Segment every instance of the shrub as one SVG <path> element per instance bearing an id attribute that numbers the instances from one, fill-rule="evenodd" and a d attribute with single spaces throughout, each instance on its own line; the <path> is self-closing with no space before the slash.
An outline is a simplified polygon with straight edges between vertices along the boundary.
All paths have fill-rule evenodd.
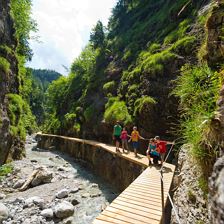
<path id="1" fill-rule="evenodd" d="M 3 72 L 8 73 L 9 73 L 10 69 L 10 64 L 5 58 L 1 57 L 0 58 L 0 68 Z"/>
<path id="2" fill-rule="evenodd" d="M 110 101 L 110 98 L 108 102 L 106 105 L 106 109 L 104 114 L 104 118 L 106 122 L 110 123 L 114 123 L 118 120 L 124 122 L 124 124 L 127 124 L 132 122 L 132 119 L 129 113 L 126 105 L 124 101 L 120 101 L 116 98 L 117 99 L 112 98 Z"/>

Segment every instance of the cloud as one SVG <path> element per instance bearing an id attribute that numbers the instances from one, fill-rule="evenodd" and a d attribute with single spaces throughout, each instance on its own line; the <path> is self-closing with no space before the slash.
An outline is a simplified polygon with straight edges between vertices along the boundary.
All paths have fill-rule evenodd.
<path id="1" fill-rule="evenodd" d="M 54 69 L 64 74 L 63 64 L 69 68 L 72 62 L 80 53 L 82 49 L 87 43 L 89 36 L 91 30 L 98 20 L 101 20 L 105 26 L 106 25 L 112 9 L 117 0 L 45 0 L 33 0 L 33 18 L 37 21 L 39 30 L 37 34 L 40 38 L 41 43 L 31 41 L 30 45 L 33 50 L 34 54 L 32 61 L 29 65 L 29 67 Z"/>

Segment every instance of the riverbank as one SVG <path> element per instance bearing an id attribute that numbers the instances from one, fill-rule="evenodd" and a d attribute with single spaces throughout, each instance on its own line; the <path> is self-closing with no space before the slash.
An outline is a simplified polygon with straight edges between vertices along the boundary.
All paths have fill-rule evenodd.
<path id="1" fill-rule="evenodd" d="M 4 204 L 8 209 L 8 219 L 2 223 L 8 224 L 19 223 L 35 224 L 42 223 L 75 223 L 79 224 L 83 223 L 91 223 L 94 219 L 118 194 L 118 190 L 105 183 L 102 179 L 95 175 L 82 164 L 82 165 L 69 156 L 57 151 L 54 152 L 37 148 L 34 140 L 28 137 L 26 147 L 26 157 L 22 160 L 13 162 L 13 172 L 0 182 L 2 191 L 0 197 L 1 198 L 0 202 Z M 26 190 L 22 192 L 18 191 L 30 175 L 36 170 L 41 168 L 47 172 L 49 179 L 49 183 L 41 184 L 34 187 L 30 187 Z M 71 211 L 67 213 L 67 215 L 60 217 L 55 213 L 58 208 L 57 205 L 70 206 Z"/>

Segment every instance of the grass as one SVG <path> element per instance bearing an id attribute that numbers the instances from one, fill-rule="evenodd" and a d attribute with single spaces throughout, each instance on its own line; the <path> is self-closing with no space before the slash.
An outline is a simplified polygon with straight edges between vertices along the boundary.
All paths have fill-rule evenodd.
<path id="1" fill-rule="evenodd" d="M 177 80 L 176 87 L 173 92 L 180 100 L 180 105 L 182 112 L 181 131 L 186 142 L 192 145 L 191 153 L 193 157 L 201 169 L 202 175 L 207 182 L 199 185 L 206 194 L 206 187 L 209 175 L 210 175 L 217 153 L 217 142 L 209 135 L 213 119 L 215 114 L 216 108 L 216 102 L 218 98 L 218 93 L 221 86 L 221 78 L 219 74 L 211 70 L 207 65 L 195 66 L 186 65 L 182 69 L 182 73 Z"/>

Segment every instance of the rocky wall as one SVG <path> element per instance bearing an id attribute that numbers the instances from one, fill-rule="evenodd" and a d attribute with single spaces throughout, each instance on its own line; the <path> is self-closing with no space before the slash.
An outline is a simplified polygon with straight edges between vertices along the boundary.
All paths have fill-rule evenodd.
<path id="1" fill-rule="evenodd" d="M 110 183 L 119 190 L 122 191 L 138 177 L 141 173 L 145 166 L 138 164 L 136 164 L 122 157 L 120 157 L 105 150 L 102 147 L 92 144 L 85 143 L 85 141 L 60 136 L 50 135 L 43 135 L 37 134 L 38 143 L 37 147 L 40 148 L 52 150 L 58 150 L 69 154 L 75 159 L 85 162 L 95 173 L 103 178 Z"/>
<path id="2" fill-rule="evenodd" d="M 20 139 L 16 137 L 11 135 L 10 130 L 10 121 L 8 113 L 8 103 L 7 94 L 12 93 L 19 93 L 18 66 L 18 62 L 15 53 L 16 48 L 17 44 L 15 37 L 14 38 L 15 31 L 13 27 L 13 21 L 10 15 L 10 0 L 0 0 L 0 61 L 0 165 L 6 162 L 9 155 L 9 153 L 13 159 L 18 159 L 17 155 L 19 156 L 21 148 L 24 148 L 24 143 L 20 141 Z M 6 63 L 9 63 L 9 69 L 6 69 Z"/>

